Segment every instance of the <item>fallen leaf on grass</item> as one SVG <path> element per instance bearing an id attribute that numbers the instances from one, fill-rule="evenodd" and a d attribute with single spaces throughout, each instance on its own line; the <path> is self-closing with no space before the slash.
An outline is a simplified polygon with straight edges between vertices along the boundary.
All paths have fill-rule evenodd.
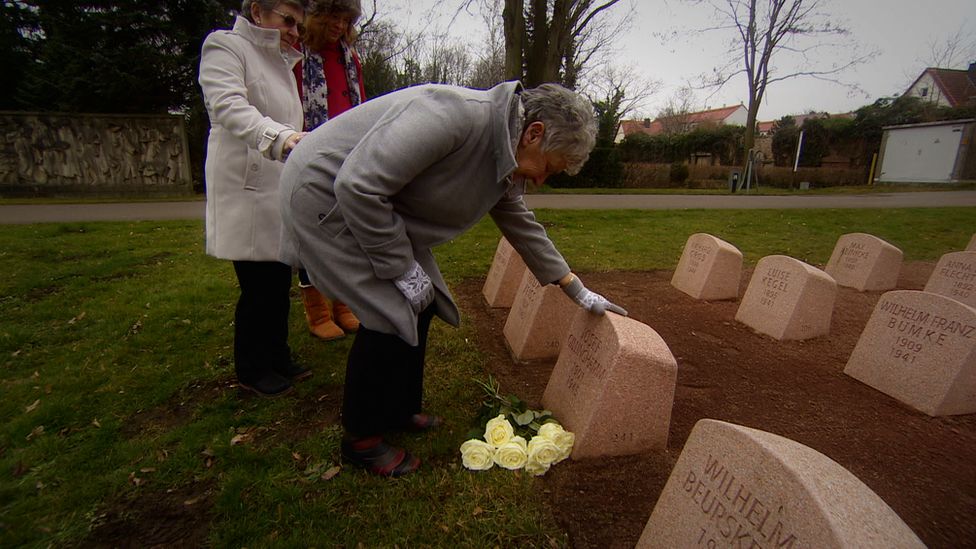
<path id="1" fill-rule="evenodd" d="M 151 467 L 145 467 L 147 468 L 142 468 L 141 467 L 140 472 L 145 474 L 148 473 L 152 473 L 156 471 L 158 469 Z"/>
<path id="2" fill-rule="evenodd" d="M 293 459 L 296 461 L 300 461 L 303 459 L 302 458 L 301 454 L 297 452 L 293 452 L 292 455 Z"/>
<path id="3" fill-rule="evenodd" d="M 26 407 L 25 412 L 25 413 L 29 413 L 33 411 L 38 407 L 40 403 L 40 399 L 37 399 L 30 405 Z"/>
<path id="4" fill-rule="evenodd" d="M 128 479 L 130 483 L 136 486 L 140 486 L 145 482 L 140 478 L 135 476 L 135 472 L 130 472 Z"/>
<path id="5" fill-rule="evenodd" d="M 230 445 L 233 446 L 240 444 L 244 444 L 250 440 L 250 434 L 246 433 L 242 433 L 234 436 L 230 441 Z"/>
<path id="6" fill-rule="evenodd" d="M 101 428 L 101 425 L 98 419 L 96 418 L 94 418 L 91 423 L 91 424 L 97 428 Z"/>
<path id="7" fill-rule="evenodd" d="M 202 496 L 198 496 L 184 501 L 184 505 L 187 506 L 191 506 L 195 504 L 200 500 Z"/>
<path id="8" fill-rule="evenodd" d="M 44 427 L 45 426 L 41 425 L 36 427 L 27 435 L 26 440 L 30 441 L 34 438 L 38 437 L 44 433 Z"/>
<path id="9" fill-rule="evenodd" d="M 208 469 L 212 467 L 214 462 L 214 452 L 209 448 L 205 448 L 201 453 L 204 457 L 204 466 Z"/>
<path id="10" fill-rule="evenodd" d="M 72 325 L 76 322 L 81 320 L 85 318 L 86 314 L 87 313 L 83 311 L 78 315 L 69 320 L 67 324 Z"/>
<path id="11" fill-rule="evenodd" d="M 341 466 L 333 466 L 321 475 L 321 479 L 326 481 L 330 480 L 340 473 L 341 469 Z"/>

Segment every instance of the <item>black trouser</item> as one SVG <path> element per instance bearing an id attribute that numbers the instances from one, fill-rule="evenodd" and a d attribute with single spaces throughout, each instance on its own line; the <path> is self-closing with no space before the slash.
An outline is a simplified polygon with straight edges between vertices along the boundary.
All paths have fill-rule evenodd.
<path id="1" fill-rule="evenodd" d="M 420 314 L 418 322 L 419 344 L 412 347 L 397 335 L 378 332 L 363 326 L 357 332 L 348 357 L 345 382 L 342 423 L 348 435 L 361 437 L 377 435 L 389 429 L 402 426 L 413 414 L 420 413 L 423 389 L 423 375 L 428 331 L 436 307 L 432 305 Z"/>
<path id="2" fill-rule="evenodd" d="M 288 323 L 290 304 L 289 292 L 292 279 L 292 267 L 278 262 L 233 261 L 241 292 L 235 312 L 235 338 L 234 345 L 236 374 L 239 380 L 249 384 L 271 372 L 275 365 L 286 365 L 290 359 L 290 350 L 288 346 Z"/>

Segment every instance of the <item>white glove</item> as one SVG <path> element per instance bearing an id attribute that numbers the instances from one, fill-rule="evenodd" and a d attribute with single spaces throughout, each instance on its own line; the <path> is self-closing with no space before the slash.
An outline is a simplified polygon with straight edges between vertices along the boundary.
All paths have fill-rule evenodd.
<path id="1" fill-rule="evenodd" d="M 435 294 L 431 280 L 420 264 L 414 261 L 409 269 L 402 275 L 394 279 L 394 283 L 399 290 L 406 298 L 409 302 L 414 312 L 418 314 L 425 309 L 433 302 Z"/>
<path id="2" fill-rule="evenodd" d="M 604 315 L 606 310 L 625 316 L 628 314 L 626 310 L 619 306 L 609 301 L 601 295 L 589 290 L 584 286 L 579 278 L 573 275 L 573 280 L 561 289 L 580 306 L 597 315 Z"/>

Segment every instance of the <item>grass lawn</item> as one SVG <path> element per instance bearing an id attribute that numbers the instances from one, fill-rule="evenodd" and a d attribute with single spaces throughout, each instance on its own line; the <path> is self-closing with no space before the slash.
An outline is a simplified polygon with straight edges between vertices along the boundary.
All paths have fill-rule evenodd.
<path id="1" fill-rule="evenodd" d="M 167 222 L 56 224 L 0 227 L 0 547 L 92 544 L 113 525 L 146 528 L 169 521 L 204 529 L 201 538 L 219 547 L 326 546 L 548 547 L 569 545 L 545 502 L 539 479 L 498 469 L 476 474 L 460 468 L 457 451 L 476 415 L 481 392 L 473 380 L 486 377 L 486 362 L 474 346 L 470 321 L 457 330 L 434 322 L 426 377 L 428 408 L 446 417 L 450 427 L 427 436 L 405 436 L 401 441 L 425 459 L 421 473 L 391 482 L 340 466 L 335 414 L 351 338 L 326 344 L 307 336 L 300 300 L 293 299 L 291 345 L 301 361 L 312 366 L 316 376 L 298 385 L 294 396 L 273 400 L 243 398 L 232 388 L 232 324 L 236 283 L 230 263 L 204 256 L 202 221 Z M 902 248 L 906 260 L 935 260 L 945 252 L 964 249 L 974 230 L 972 208 L 886 210 L 538 211 L 537 215 L 576 271 L 673 269 L 689 234 L 705 231 L 739 246 L 750 266 L 766 254 L 785 254 L 819 266 L 825 264 L 840 234 L 869 232 Z M 487 221 L 436 252 L 449 283 L 486 275 L 500 233 Z"/>

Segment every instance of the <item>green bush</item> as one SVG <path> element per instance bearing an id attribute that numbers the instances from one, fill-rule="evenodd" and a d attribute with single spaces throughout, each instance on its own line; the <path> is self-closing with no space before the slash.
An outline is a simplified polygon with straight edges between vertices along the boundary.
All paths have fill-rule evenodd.
<path id="1" fill-rule="evenodd" d="M 683 184 L 689 178 L 689 169 L 687 165 L 679 162 L 673 162 L 670 166 L 670 173 L 669 178 L 671 183 L 678 184 Z"/>
<path id="2" fill-rule="evenodd" d="M 596 147 L 591 153 L 589 159 L 578 174 L 574 176 L 563 174 L 554 175 L 547 180 L 547 184 L 554 188 L 618 188 L 623 186 L 624 174 L 624 165 L 616 148 L 612 147 Z"/>
<path id="3" fill-rule="evenodd" d="M 680 182 L 673 179 L 677 164 L 643 163 L 633 162 L 624 164 L 622 182 L 622 186 L 628 188 L 672 188 L 680 185 L 689 188 L 727 188 L 730 171 L 741 167 L 716 165 L 708 166 L 682 165 L 687 172 L 686 178 Z M 801 168 L 794 174 L 791 167 L 778 167 L 768 165 L 758 168 L 758 184 L 762 186 L 782 188 L 797 188 L 802 181 L 809 182 L 814 188 L 860 185 L 866 184 L 867 174 L 866 168 L 837 168 L 833 167 Z"/>

